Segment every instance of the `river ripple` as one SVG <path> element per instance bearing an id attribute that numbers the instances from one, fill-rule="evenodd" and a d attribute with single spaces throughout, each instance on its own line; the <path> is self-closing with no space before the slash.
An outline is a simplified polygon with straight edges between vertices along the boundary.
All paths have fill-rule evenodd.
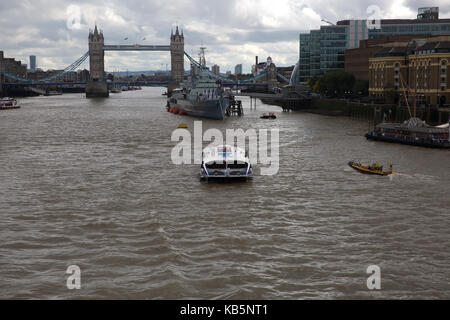
<path id="1" fill-rule="evenodd" d="M 366 141 L 363 136 L 368 126 L 366 122 L 302 113 L 282 113 L 279 107 L 258 104 L 257 111 L 249 109 L 249 100 L 244 99 L 245 117 L 215 121 L 203 120 L 203 128 L 280 128 L 280 170 L 276 176 L 256 176 L 251 183 L 201 183 L 198 179 L 198 165 L 175 166 L 169 161 L 173 144 L 170 137 L 177 124 L 183 122 L 193 127 L 194 118 L 183 118 L 166 112 L 162 89 L 145 88 L 138 92 L 126 92 L 106 100 L 87 100 L 76 94 L 53 97 L 38 97 L 21 100 L 22 109 L 0 112 L 0 298 L 90 299 L 249 299 L 450 298 L 450 235 L 449 210 L 450 152 Z M 390 178 L 361 175 L 345 165 L 351 159 L 392 161 L 398 173 Z M 374 292 L 366 288 L 366 267 L 377 264 L 382 270 L 382 290 Z M 65 270 L 70 265 L 79 265 L 82 271 L 82 290 L 67 291 Z M 270 111 L 277 112 L 277 121 L 260 120 L 259 114 Z"/>

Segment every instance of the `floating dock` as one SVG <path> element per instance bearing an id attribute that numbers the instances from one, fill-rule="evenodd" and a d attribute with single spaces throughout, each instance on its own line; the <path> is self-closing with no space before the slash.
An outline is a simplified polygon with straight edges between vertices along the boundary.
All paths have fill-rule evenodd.
<path id="1" fill-rule="evenodd" d="M 306 97 L 295 94 L 279 94 L 261 93 L 245 92 L 237 93 L 236 96 L 246 96 L 250 97 L 251 105 L 253 99 L 260 99 L 263 103 L 279 105 L 285 111 L 293 111 L 310 108 L 311 104 L 311 100 L 312 101 L 310 97 Z M 256 102 L 255 105 L 256 108 Z"/>
<path id="2" fill-rule="evenodd" d="M 244 111 L 242 105 L 242 101 L 238 100 L 235 100 L 233 95 L 233 97 L 230 97 L 229 105 L 227 108 L 226 112 L 226 116 L 242 116 L 244 115 Z"/>

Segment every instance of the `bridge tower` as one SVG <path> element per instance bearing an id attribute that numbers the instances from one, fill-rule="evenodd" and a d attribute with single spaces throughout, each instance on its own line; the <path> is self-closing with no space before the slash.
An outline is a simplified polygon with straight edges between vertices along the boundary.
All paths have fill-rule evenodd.
<path id="1" fill-rule="evenodd" d="M 3 71 L 4 73 L 3 64 L 4 55 L 3 51 L 0 51 L 0 97 L 4 96 L 3 95 Z"/>
<path id="2" fill-rule="evenodd" d="M 276 67 L 274 63 L 272 63 L 272 59 L 269 57 L 267 61 L 267 77 L 268 91 L 270 92 L 274 91 L 272 90 L 278 86 L 277 76 L 276 74 L 277 70 Z"/>
<path id="3" fill-rule="evenodd" d="M 90 70 L 90 76 L 89 80 L 86 85 L 86 98 L 97 97 L 109 97 L 109 91 L 105 80 L 104 71 L 104 38 L 103 33 L 98 31 L 97 26 L 95 26 L 94 32 L 90 31 L 89 36 L 89 48 Z"/>
<path id="4" fill-rule="evenodd" d="M 171 53 L 171 78 L 169 82 L 168 87 L 169 95 L 184 79 L 184 36 L 183 31 L 179 32 L 179 29 L 177 25 L 175 35 L 172 30 L 171 35 L 170 43 Z"/>

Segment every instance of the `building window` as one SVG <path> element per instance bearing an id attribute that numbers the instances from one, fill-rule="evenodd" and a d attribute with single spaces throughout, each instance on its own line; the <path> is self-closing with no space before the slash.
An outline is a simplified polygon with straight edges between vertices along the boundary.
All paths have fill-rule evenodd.
<path id="1" fill-rule="evenodd" d="M 446 60 L 442 60 L 441 63 L 441 82 L 440 87 L 441 85 L 441 91 L 445 91 L 447 86 L 447 62 Z"/>
<path id="2" fill-rule="evenodd" d="M 400 69 L 400 62 L 399 64 L 398 62 L 394 64 L 394 86 L 395 90 L 398 90 L 399 86 Z"/>

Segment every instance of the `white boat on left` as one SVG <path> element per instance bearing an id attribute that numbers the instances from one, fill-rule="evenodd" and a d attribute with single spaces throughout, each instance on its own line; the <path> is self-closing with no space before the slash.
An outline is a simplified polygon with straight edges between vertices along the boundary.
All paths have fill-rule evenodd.
<path id="1" fill-rule="evenodd" d="M 249 159 L 246 154 L 245 151 L 240 148 L 227 145 L 212 147 L 204 149 L 200 175 L 201 179 L 208 180 L 216 179 L 221 180 L 229 179 L 232 180 L 242 179 L 247 180 L 253 177 L 253 169 Z"/>
<path id="2" fill-rule="evenodd" d="M 0 99 L 0 110 L 15 109 L 19 109 L 20 107 L 21 106 L 17 104 L 17 100 L 12 98 L 6 97 Z"/>

